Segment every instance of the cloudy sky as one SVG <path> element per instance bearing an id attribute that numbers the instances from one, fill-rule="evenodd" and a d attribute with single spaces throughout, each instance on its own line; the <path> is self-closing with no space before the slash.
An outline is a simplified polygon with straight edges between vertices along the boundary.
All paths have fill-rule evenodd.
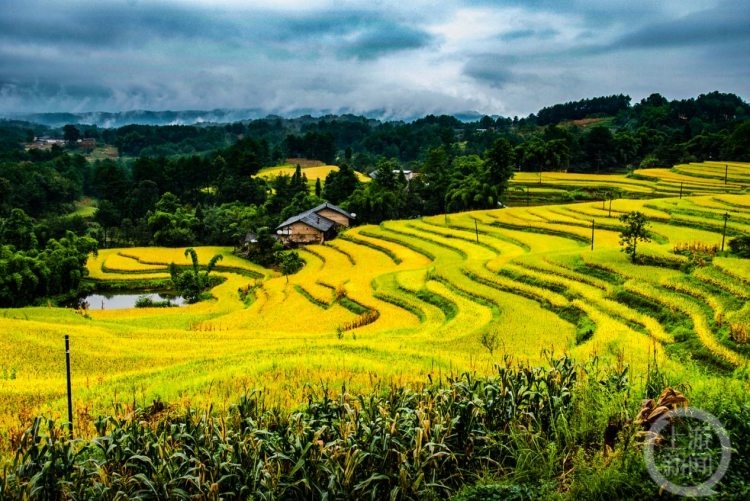
<path id="1" fill-rule="evenodd" d="M 589 97 L 625 93 L 635 102 L 655 91 L 675 100 L 717 90 L 750 99 L 750 10 L 746 0 L 399 0 L 232 0 L 3 0 L 0 15 L 0 112 L 171 110 L 229 108 L 259 108 L 276 114 L 307 110 L 329 113 L 380 111 L 391 118 L 470 111 L 507 116 L 525 116 L 547 105 Z"/>

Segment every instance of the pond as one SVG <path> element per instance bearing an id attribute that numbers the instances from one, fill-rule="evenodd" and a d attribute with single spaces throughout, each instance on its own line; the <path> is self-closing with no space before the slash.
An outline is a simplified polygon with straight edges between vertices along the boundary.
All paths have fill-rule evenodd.
<path id="1" fill-rule="evenodd" d="M 80 299 L 81 304 L 85 302 L 88 309 L 122 309 L 135 308 L 136 301 L 140 298 L 147 297 L 155 303 L 159 303 L 163 301 L 169 301 L 172 306 L 181 306 L 185 304 L 184 298 L 163 292 L 159 293 L 151 292 L 142 292 L 140 293 L 121 293 L 91 294 Z"/>

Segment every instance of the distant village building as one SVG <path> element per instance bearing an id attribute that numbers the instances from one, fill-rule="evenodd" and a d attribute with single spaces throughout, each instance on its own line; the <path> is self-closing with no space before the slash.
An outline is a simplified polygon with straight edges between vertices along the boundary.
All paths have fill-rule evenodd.
<path id="1" fill-rule="evenodd" d="M 398 176 L 403 173 L 405 180 L 409 181 L 413 179 L 419 175 L 419 173 L 409 170 L 394 169 L 392 172 L 394 175 Z M 377 171 L 373 171 L 368 174 L 373 179 L 377 179 Z"/>
<path id="2" fill-rule="evenodd" d="M 40 137 L 36 137 L 32 143 L 26 144 L 26 150 L 31 149 L 48 150 L 55 146 L 62 148 L 69 144 L 64 139 L 42 136 Z M 90 151 L 96 148 L 96 138 L 82 138 L 75 141 L 75 146 L 80 149 Z"/>
<path id="3" fill-rule="evenodd" d="M 51 146 L 54 145 L 62 146 L 66 145 L 64 139 L 58 138 L 54 138 L 43 136 L 44 137 L 39 137 L 36 142 L 39 143 Z"/>
<path id="4" fill-rule="evenodd" d="M 288 246 L 322 243 L 335 237 L 339 229 L 349 227 L 355 219 L 355 215 L 349 213 L 337 206 L 326 202 L 314 208 L 291 217 L 279 225 L 276 229 L 277 236 L 281 242 Z"/>
<path id="5" fill-rule="evenodd" d="M 25 147 L 28 150 L 34 149 L 37 150 L 50 150 L 53 146 L 64 147 L 66 142 L 63 139 L 53 138 L 45 136 L 41 136 L 39 137 L 35 137 L 33 142 L 26 144 Z"/>
<path id="6" fill-rule="evenodd" d="M 93 138 L 82 138 L 84 139 L 80 139 L 77 141 L 77 145 L 80 149 L 91 150 L 92 150 L 96 148 L 96 140 Z"/>

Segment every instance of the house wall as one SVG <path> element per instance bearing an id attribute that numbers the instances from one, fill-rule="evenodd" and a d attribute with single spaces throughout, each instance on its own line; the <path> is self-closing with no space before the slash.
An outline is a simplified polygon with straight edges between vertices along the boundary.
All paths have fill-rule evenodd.
<path id="1" fill-rule="evenodd" d="M 324 208 L 316 212 L 317 214 L 333 221 L 338 225 L 346 227 L 350 227 L 350 222 L 349 218 L 334 210 L 328 208 Z"/>
<path id="2" fill-rule="evenodd" d="M 290 234 L 285 238 L 292 242 L 299 243 L 319 243 L 323 241 L 323 233 L 301 222 L 295 222 L 289 226 Z"/>

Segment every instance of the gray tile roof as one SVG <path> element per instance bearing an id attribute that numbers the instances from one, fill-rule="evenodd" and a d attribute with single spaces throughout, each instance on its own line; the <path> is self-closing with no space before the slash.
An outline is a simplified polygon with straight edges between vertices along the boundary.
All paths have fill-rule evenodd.
<path id="1" fill-rule="evenodd" d="M 333 210 L 353 220 L 353 216 L 342 209 L 332 204 L 326 202 L 314 208 L 291 217 L 280 224 L 277 228 L 278 229 L 288 226 L 296 222 L 301 222 L 321 231 L 326 232 L 336 223 L 321 215 L 317 214 L 317 212 L 325 208 Z"/>
<path id="2" fill-rule="evenodd" d="M 355 219 L 355 217 L 350 213 L 335 205 L 331 204 L 326 202 L 310 210 L 317 213 L 317 212 L 325 208 L 333 210 L 351 219 Z"/>

